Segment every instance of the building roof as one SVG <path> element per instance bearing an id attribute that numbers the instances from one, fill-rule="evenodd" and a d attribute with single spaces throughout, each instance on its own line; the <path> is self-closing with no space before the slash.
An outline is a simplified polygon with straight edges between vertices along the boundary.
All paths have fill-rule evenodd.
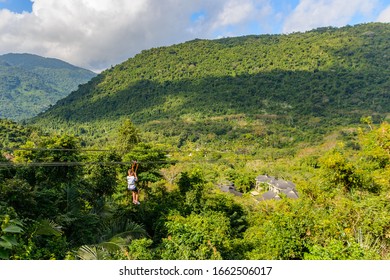
<path id="1" fill-rule="evenodd" d="M 256 177 L 256 182 L 265 183 L 271 184 L 272 185 L 282 190 L 283 189 L 296 189 L 296 187 L 294 183 L 289 181 L 284 180 L 275 178 L 275 177 L 267 175 L 260 175 Z"/>
<path id="2" fill-rule="evenodd" d="M 281 192 L 285 194 L 286 194 L 287 197 L 293 199 L 297 199 L 298 197 L 298 195 L 296 191 L 291 189 L 286 189 L 288 190 L 282 190 Z"/>
<path id="3" fill-rule="evenodd" d="M 262 182 L 267 183 L 271 181 L 272 179 L 276 179 L 275 178 L 267 175 L 260 175 L 256 177 L 256 181 L 258 182 Z"/>
<path id="4" fill-rule="evenodd" d="M 295 189 L 295 184 L 294 184 L 291 182 L 283 180 L 277 180 L 273 182 L 272 183 L 280 189 Z"/>
<path id="5" fill-rule="evenodd" d="M 285 194 L 288 198 L 296 199 L 299 197 L 296 189 L 296 185 L 292 182 L 280 179 L 278 179 L 272 176 L 270 176 L 266 174 L 267 175 L 260 175 L 256 177 L 256 183 L 265 183 L 271 186 L 269 188 L 269 191 L 265 192 L 260 198 L 256 199 L 262 201 L 264 200 L 275 199 L 281 199 L 279 195 L 277 194 L 281 193 Z"/>
<path id="6" fill-rule="evenodd" d="M 241 192 L 237 191 L 233 185 L 220 185 L 219 187 L 222 192 L 226 192 L 231 193 L 237 196 L 242 196 L 243 194 Z"/>
<path id="7" fill-rule="evenodd" d="M 279 200 L 280 198 L 277 193 L 276 193 L 272 191 L 268 191 L 264 193 L 263 193 L 261 197 L 257 198 L 257 200 L 261 201 L 275 199 L 275 200 Z"/>

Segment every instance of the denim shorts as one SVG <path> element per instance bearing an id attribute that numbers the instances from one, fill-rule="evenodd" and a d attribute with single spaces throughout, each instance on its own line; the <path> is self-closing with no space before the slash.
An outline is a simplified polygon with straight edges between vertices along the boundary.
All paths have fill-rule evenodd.
<path id="1" fill-rule="evenodd" d="M 128 190 L 129 190 L 133 192 L 138 192 L 138 190 L 136 186 L 134 185 L 130 185 L 128 186 Z"/>

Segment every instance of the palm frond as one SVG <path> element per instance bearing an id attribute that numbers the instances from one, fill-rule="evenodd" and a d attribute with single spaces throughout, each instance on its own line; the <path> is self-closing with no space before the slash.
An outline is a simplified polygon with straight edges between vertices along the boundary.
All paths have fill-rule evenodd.
<path id="1" fill-rule="evenodd" d="M 61 236 L 62 234 L 62 230 L 61 226 L 52 221 L 46 219 L 38 222 L 37 229 L 35 232 L 36 235 L 48 235 Z"/>
<path id="2" fill-rule="evenodd" d="M 121 238 L 127 240 L 128 243 L 132 240 L 141 238 L 146 237 L 147 237 L 147 233 L 146 233 L 145 229 L 138 225 L 134 228 L 123 232 L 121 232 L 113 236 L 113 238 Z"/>
<path id="3" fill-rule="evenodd" d="M 114 253 L 118 251 L 118 250 L 122 250 L 124 245 L 125 245 L 123 241 L 124 240 L 120 240 L 116 239 L 117 240 L 112 240 L 108 242 L 103 242 L 98 245 L 105 249 L 109 252 Z"/>
<path id="4" fill-rule="evenodd" d="M 99 259 L 97 249 L 94 245 L 93 247 L 86 245 L 84 245 L 79 248 L 77 253 L 77 257 L 82 260 L 97 260 Z"/>

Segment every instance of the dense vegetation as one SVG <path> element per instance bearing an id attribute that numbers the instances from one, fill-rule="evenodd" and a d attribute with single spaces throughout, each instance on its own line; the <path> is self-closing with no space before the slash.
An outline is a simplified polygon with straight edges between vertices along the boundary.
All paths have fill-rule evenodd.
<path id="1" fill-rule="evenodd" d="M 25 143 L 31 136 L 34 130 L 30 128 L 26 127 L 23 126 L 12 121 L 7 120 L 3 119 L 0 119 L 0 137 L 1 141 L 0 144 L 0 148 L 4 148 L 16 146 L 19 146 Z"/>
<path id="2" fill-rule="evenodd" d="M 0 118 L 6 118 L 20 121 L 20 120 L 33 117 L 55 103 L 55 102 L 71 93 L 72 91 L 77 89 L 78 85 L 86 82 L 96 75 L 96 74 L 88 70 L 73 66 L 57 59 L 45 58 L 36 55 L 26 54 L 6 54 L 0 56 Z"/>
<path id="3" fill-rule="evenodd" d="M 318 29 L 310 32 L 285 35 L 267 35 L 215 40 L 197 40 L 173 46 L 148 50 L 102 73 L 42 114 L 28 122 L 32 127 L 2 120 L 0 168 L 0 258 L 9 259 L 261 259 L 390 259 L 390 191 L 389 58 L 389 24 L 366 24 L 352 27 Z M 282 195 L 280 200 L 258 201 L 252 194 L 256 175 L 266 174 L 295 182 L 300 197 L 294 200 Z M 133 160 L 140 162 L 138 170 L 141 204 L 135 206 L 126 190 L 126 172 Z M 218 186 L 232 183 L 242 196 L 222 192 Z"/>
<path id="4" fill-rule="evenodd" d="M 357 129 L 345 129 L 329 138 L 323 145 L 301 149 L 296 155 L 272 161 L 250 157 L 238 159 L 227 153 L 208 161 L 205 157 L 206 151 L 199 150 L 190 157 L 167 158 L 167 147 L 138 142 L 137 132 L 129 121 L 118 132 L 118 138 L 130 140 L 116 150 L 99 151 L 80 149 L 80 139 L 69 135 L 36 136 L 14 151 L 13 162 L 2 157 L 0 164 L 0 257 L 7 259 L 303 259 L 389 259 L 390 239 L 390 124 L 373 125 L 367 117 L 364 125 Z M 295 200 L 284 197 L 280 200 L 257 201 L 248 193 L 253 187 L 255 176 L 263 172 L 293 180 L 298 186 L 300 198 Z M 126 191 L 125 171 L 134 159 L 139 160 L 139 185 L 141 189 L 141 205 L 134 205 Z M 233 181 L 245 194 L 241 197 L 221 192 L 215 185 L 226 179 Z"/>
<path id="5" fill-rule="evenodd" d="M 292 145 L 302 141 L 316 141 L 336 126 L 358 123 L 362 115 L 371 115 L 375 122 L 384 120 L 390 109 L 389 86 L 389 24 L 378 23 L 341 28 L 322 28 L 310 32 L 279 35 L 248 36 L 215 40 L 196 40 L 172 46 L 147 50 L 104 72 L 32 121 L 40 126 L 64 130 L 93 139 L 94 144 L 100 138 L 104 142 L 126 118 L 130 118 L 143 132 L 151 132 L 150 139 L 154 137 L 180 147 L 187 141 L 206 143 L 217 139 L 226 141 L 239 140 L 243 137 L 254 137 L 278 147 Z M 271 135 L 277 135 L 277 141 L 266 139 Z"/>

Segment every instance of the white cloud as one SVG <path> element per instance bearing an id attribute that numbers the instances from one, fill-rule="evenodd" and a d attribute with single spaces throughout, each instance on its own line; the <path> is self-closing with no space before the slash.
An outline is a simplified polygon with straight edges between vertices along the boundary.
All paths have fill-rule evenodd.
<path id="1" fill-rule="evenodd" d="M 379 22 L 389 23 L 390 21 L 390 7 L 389 5 L 386 9 L 381 12 L 377 19 L 378 23 Z"/>
<path id="2" fill-rule="evenodd" d="M 285 14 L 277 9 L 277 3 L 291 3 L 287 0 L 274 1 L 269 0 L 129 0 L 33 0 L 32 13 L 24 12 L 20 14 L 0 9 L 0 54 L 11 52 L 27 52 L 49 57 L 55 57 L 92 70 L 100 70 L 121 62 L 145 49 L 178 43 L 197 38 L 213 38 L 225 36 L 236 36 L 251 33 L 256 29 L 272 33 L 282 20 L 281 15 Z M 309 29 L 320 26 L 347 24 L 349 19 L 356 14 L 369 14 L 378 0 L 350 0 L 346 1 L 332 0 L 302 0 L 293 12 L 285 21 L 284 32 Z M 381 18 L 385 18 L 388 13 L 384 12 Z M 191 18 L 197 14 L 196 20 Z"/>
<path id="3" fill-rule="evenodd" d="M 252 1 L 235 0 L 231 1 L 228 1 L 221 11 L 217 16 L 213 25 L 214 29 L 225 26 L 236 24 L 241 22 L 245 20 L 245 18 L 252 16 L 255 9 Z"/>
<path id="4" fill-rule="evenodd" d="M 13 52 L 30 52 L 46 56 L 59 58 L 81 66 L 93 69 L 101 69 L 113 64 L 119 63 L 143 49 L 158 45 L 162 45 L 177 40 L 189 39 L 188 34 L 183 33 L 183 26 L 188 24 L 188 19 L 191 12 L 188 5 L 183 5 L 181 0 L 154 1 L 150 0 L 69 0 L 65 1 L 51 0 L 34 0 L 32 13 L 17 14 L 6 10 L 0 10 L 0 53 Z"/>
<path id="5" fill-rule="evenodd" d="M 262 27 L 267 27 L 266 18 L 269 19 L 272 12 L 270 0 L 214 0 L 212 1 L 202 0 L 203 4 L 201 5 L 203 13 L 188 29 L 191 33 L 200 35 L 205 38 L 213 38 L 227 36 L 237 36 L 247 34 L 250 32 L 250 25 L 256 23 Z"/>
<path id="6" fill-rule="evenodd" d="M 96 70 L 102 69 L 121 62 L 144 49 L 186 41 L 197 37 L 202 38 L 211 37 L 217 33 L 225 32 L 224 28 L 230 25 L 241 24 L 257 18 L 263 10 L 269 0 L 198 0 L 194 1 L 172 0 L 70 0 L 63 1 L 52 0 L 33 0 L 32 13 L 17 14 L 6 10 L 0 10 L 0 53 L 15 52 L 29 52 L 45 56 L 59 58 L 80 66 Z M 191 15 L 198 11 L 205 11 L 205 17 L 197 22 L 191 22 Z"/>
<path id="7" fill-rule="evenodd" d="M 369 1 L 365 0 L 350 0 L 346 1 L 332 0 L 301 0 L 293 12 L 286 18 L 283 29 L 283 32 L 306 31 L 317 27 L 330 26 L 343 26 L 348 24 L 350 20 L 352 20 L 354 16 L 358 15 L 369 16 L 375 7 L 378 1 L 376 0 Z"/>

